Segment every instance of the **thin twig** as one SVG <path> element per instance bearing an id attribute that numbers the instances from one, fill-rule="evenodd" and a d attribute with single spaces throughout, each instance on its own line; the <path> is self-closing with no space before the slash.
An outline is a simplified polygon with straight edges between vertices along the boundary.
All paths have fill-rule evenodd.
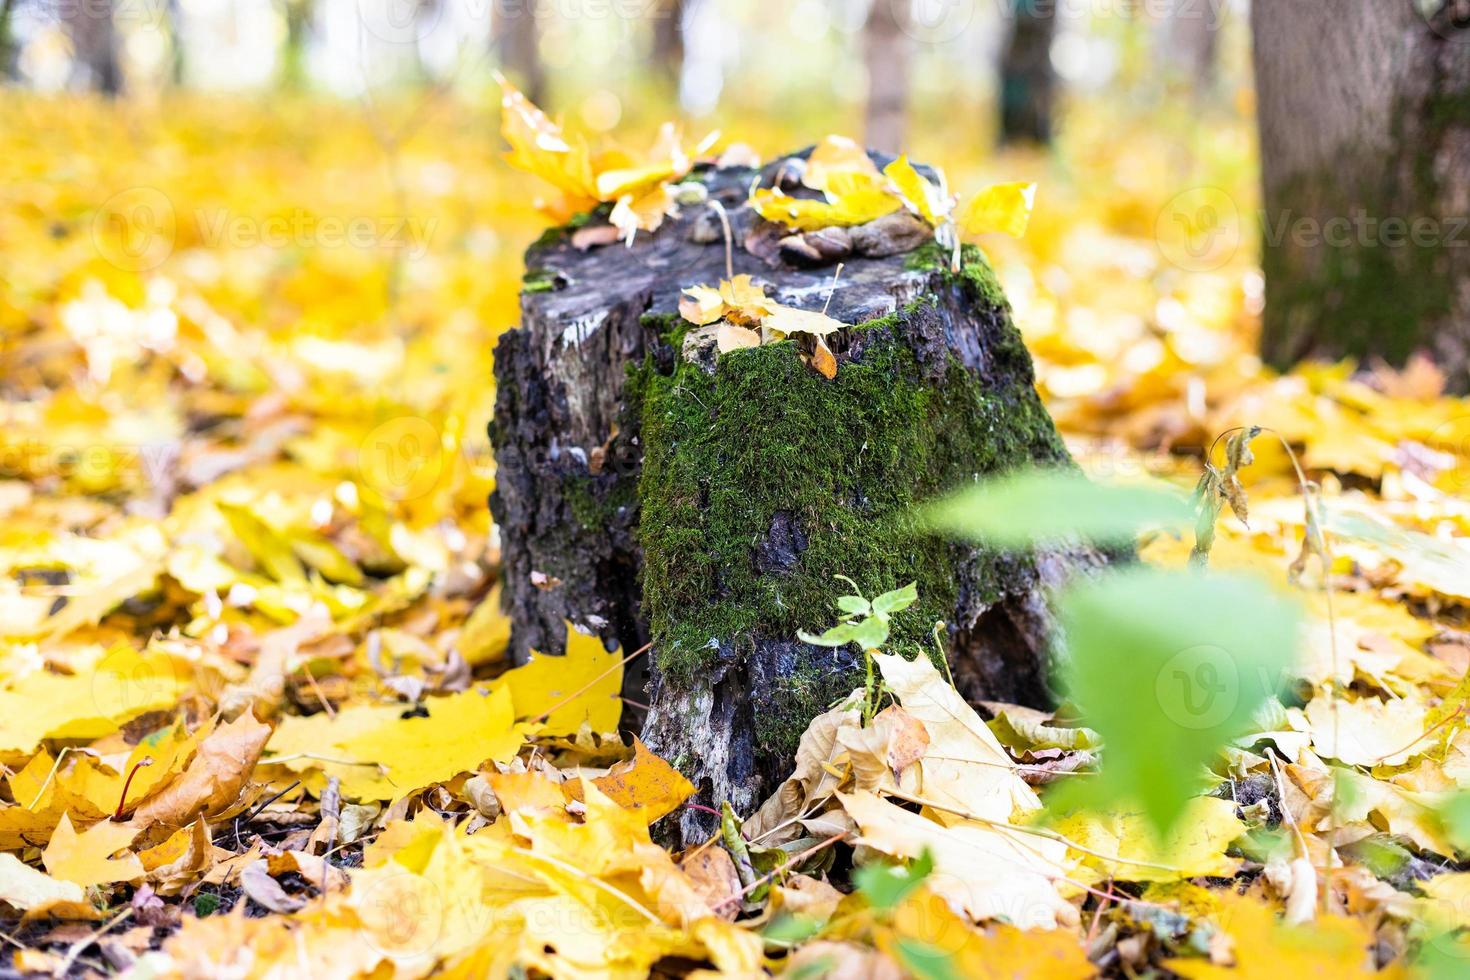
<path id="1" fill-rule="evenodd" d="M 134 910 L 129 906 L 89 934 L 76 942 L 69 948 L 65 956 L 54 972 L 53 976 L 60 977 L 67 976 L 72 966 L 83 951 L 116 925 L 131 916 Z"/>
<path id="2" fill-rule="evenodd" d="M 711 906 L 716 912 L 725 906 L 743 899 L 746 895 L 791 867 L 799 864 L 814 854 L 851 835 L 852 831 L 843 831 L 795 855 L 765 875 L 756 879 L 739 891 Z"/>

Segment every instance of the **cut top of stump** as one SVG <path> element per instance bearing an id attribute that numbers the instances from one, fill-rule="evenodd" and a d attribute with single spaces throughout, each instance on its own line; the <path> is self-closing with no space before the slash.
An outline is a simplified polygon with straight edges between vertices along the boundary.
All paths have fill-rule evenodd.
<path id="1" fill-rule="evenodd" d="M 697 285 L 715 286 L 732 274 L 750 274 L 776 302 L 806 310 L 822 310 L 843 323 L 856 324 L 893 313 L 923 292 L 930 271 L 906 260 L 906 254 L 933 240 L 933 230 L 903 209 L 863 226 L 797 234 L 761 218 L 747 203 L 752 188 L 778 186 L 792 197 L 816 197 L 816 193 L 799 184 L 807 150 L 775 161 L 763 168 L 697 166 L 684 183 L 702 185 L 708 200 L 683 205 L 651 235 L 640 231 L 631 246 L 611 240 L 616 231 L 601 216 L 576 229 L 554 229 L 528 251 L 522 305 L 524 325 L 558 325 L 560 336 L 546 340 L 578 345 L 595 333 L 612 312 L 634 310 L 656 318 L 677 317 L 681 290 Z M 731 261 L 727 267 L 726 234 L 719 208 L 729 220 Z M 872 153 L 876 165 L 885 166 L 889 159 Z M 844 266 L 833 288 L 836 264 Z"/>

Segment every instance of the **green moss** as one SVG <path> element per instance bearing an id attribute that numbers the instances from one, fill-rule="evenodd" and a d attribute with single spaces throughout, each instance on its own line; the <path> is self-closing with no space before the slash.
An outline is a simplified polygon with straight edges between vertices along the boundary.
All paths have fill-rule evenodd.
<path id="1" fill-rule="evenodd" d="M 1436 332 L 1454 320 L 1458 306 L 1455 291 L 1462 273 L 1466 228 L 1443 208 L 1454 197 L 1436 160 L 1470 121 L 1470 89 L 1440 88 L 1429 99 L 1403 102 L 1392 114 L 1391 154 L 1370 146 L 1344 150 L 1322 172 L 1302 172 L 1271 193 L 1265 220 L 1262 264 L 1268 286 L 1262 337 L 1263 354 L 1268 363 L 1284 370 L 1305 356 L 1366 358 L 1374 355 L 1400 365 L 1415 351 L 1432 346 Z M 1451 365 L 1451 388 L 1470 387 L 1464 368 Z M 1415 242 L 1411 232 L 1415 223 L 1428 221 L 1427 237 Z M 1382 225 L 1389 220 L 1401 225 L 1389 238 Z M 1329 222 L 1338 222 L 1335 241 L 1326 238 Z"/>
<path id="2" fill-rule="evenodd" d="M 645 455 L 640 490 L 646 607 L 660 669 L 684 679 L 711 665 L 721 644 L 738 651 L 745 636 L 790 641 L 799 629 L 820 630 L 834 622 L 833 599 L 844 588 L 832 579 L 838 573 L 851 577 L 871 596 L 917 579 L 921 602 L 895 618 L 892 647 L 908 653 L 926 649 L 934 621 L 949 618 L 957 598 L 950 545 L 918 531 L 912 506 L 964 481 L 1031 457 L 1037 447 L 1057 444 L 1051 422 L 1037 400 L 986 389 L 953 358 L 941 383 L 926 378 L 914 352 L 901 340 L 902 322 L 916 312 L 913 308 L 863 327 L 887 333 L 870 338 L 860 359 L 844 363 L 835 380 L 825 380 L 802 363 L 791 341 L 723 355 L 713 376 L 681 360 L 669 376 L 645 366 L 640 378 Z M 786 737 L 855 686 L 853 677 L 798 669 L 784 681 L 770 725 Z M 806 539 L 786 567 L 763 567 L 761 549 L 778 514 L 785 514 Z"/>
<path id="3" fill-rule="evenodd" d="M 617 480 L 595 481 L 591 476 L 575 475 L 567 478 L 564 483 L 564 493 L 575 520 L 584 530 L 595 531 L 607 527 L 619 510 L 636 504 L 636 487 L 632 480 Z"/>
<path id="4" fill-rule="evenodd" d="M 977 246 L 966 244 L 961 246 L 961 265 L 958 271 L 952 270 L 952 252 L 931 241 L 912 252 L 906 259 L 906 268 L 940 272 L 949 283 L 969 287 L 987 306 L 1008 309 L 1009 305 L 998 279 L 983 253 Z"/>
<path id="5" fill-rule="evenodd" d="M 776 683 L 776 689 L 765 701 L 766 708 L 761 715 L 762 733 L 767 744 L 786 755 L 793 753 L 807 727 L 815 716 L 835 706 L 850 695 L 862 683 L 858 677 L 845 671 L 817 670 L 810 666 L 803 666 Z"/>

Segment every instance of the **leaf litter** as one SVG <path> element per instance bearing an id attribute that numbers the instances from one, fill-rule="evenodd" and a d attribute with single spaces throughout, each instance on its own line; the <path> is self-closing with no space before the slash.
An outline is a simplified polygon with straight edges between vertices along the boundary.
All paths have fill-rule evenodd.
<path id="1" fill-rule="evenodd" d="M 693 789 L 670 763 L 616 737 L 625 654 L 568 625 L 569 654 L 510 669 L 495 583 L 496 539 L 483 502 L 495 476 L 482 433 L 493 403 L 486 324 L 514 319 L 517 254 L 424 240 L 281 256 L 176 234 L 161 265 L 142 264 L 95 214 L 101 188 L 169 186 L 175 217 L 218 206 L 253 215 L 282 185 L 304 181 L 324 214 L 392 191 L 319 162 L 382 152 L 363 125 L 262 117 L 247 144 L 181 155 L 127 152 L 138 132 L 85 103 L 87 131 L 45 132 L 23 111 L 0 124 L 32 164 L 60 151 L 95 165 L 96 176 L 53 184 L 19 172 L 2 211 L 22 240 L 0 295 L 7 330 L 0 650 L 0 901 L 15 970 L 165 976 L 634 976 L 673 973 L 1088 977 L 1165 970 L 1190 978 L 1281 974 L 1455 976 L 1466 951 L 1470 764 L 1466 406 L 1432 366 L 1316 365 L 1268 376 L 1251 355 L 1261 282 L 1247 255 L 1208 271 L 1174 269 L 1119 213 L 1157 213 L 1173 148 L 1103 106 L 1082 118 L 1067 148 L 1097 179 L 999 183 L 961 200 L 902 157 L 881 170 L 848 139 L 820 142 L 799 180 L 816 198 L 757 191 L 753 206 L 796 231 L 908 214 L 946 245 L 983 236 L 1037 360 L 1039 387 L 1085 471 L 1110 482 L 1101 497 L 1041 482 L 933 515 L 974 538 L 1025 525 L 1029 534 L 1137 540 L 1147 568 L 1069 596 L 1062 608 L 1079 637 L 1140 634 L 1123 659 L 1110 642 L 1078 647 L 1057 712 L 964 701 L 931 662 L 883 652 L 887 616 L 905 615 L 903 598 L 844 596 L 836 610 L 807 610 L 816 639 L 860 645 L 874 679 L 810 723 L 785 783 L 754 814 L 728 814 L 721 835 L 680 855 L 658 845 L 658 821 L 686 805 Z M 592 150 L 506 86 L 502 121 L 514 163 L 551 185 L 556 220 L 600 206 L 623 241 L 699 199 L 684 179 L 711 142 L 687 149 L 668 127 L 644 151 Z M 405 145 L 426 185 L 413 191 L 458 242 L 529 239 L 540 225 L 464 125 Z M 810 334 L 814 370 L 838 371 L 824 340 L 844 324 L 771 301 L 757 282 L 689 283 L 685 319 L 719 327 L 722 355 L 784 335 Z M 1170 664 L 1183 635 L 1245 667 L 1228 708 L 1206 708 L 1222 662 L 1208 651 Z M 194 107 L 149 129 L 177 141 L 214 123 Z M 1217 180 L 1249 200 L 1248 173 L 1209 159 Z M 1173 612 L 1126 609 L 1168 592 Z M 958 160 L 950 171 L 985 179 L 986 165 Z M 435 167 L 477 176 L 435 185 Z M 1112 181 L 1115 166 L 1162 178 Z M 1182 502 L 1195 483 L 1194 534 Z"/>

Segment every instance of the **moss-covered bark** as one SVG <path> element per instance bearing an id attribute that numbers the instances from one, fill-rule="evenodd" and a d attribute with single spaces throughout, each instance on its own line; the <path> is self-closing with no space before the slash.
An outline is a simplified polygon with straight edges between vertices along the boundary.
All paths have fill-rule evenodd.
<path id="1" fill-rule="evenodd" d="M 839 368 L 830 381 L 808 367 L 791 341 L 717 356 L 676 312 L 681 288 L 725 278 L 725 254 L 710 212 L 691 207 L 630 248 L 577 249 L 566 231 L 547 235 L 528 253 L 522 327 L 506 333 L 497 349 L 496 488 L 491 504 L 502 538 L 504 602 L 513 622 L 512 656 L 562 651 L 568 622 L 630 652 L 651 639 L 651 657 L 634 661 L 624 679 L 629 708 L 624 723 L 694 780 L 706 806 L 728 801 L 746 813 L 789 771 L 792 750 L 811 718 L 864 682 L 861 652 L 808 647 L 796 634 L 830 626 L 841 574 L 875 595 L 917 580 L 921 600 L 896 618 L 891 647 L 910 655 L 948 655 L 957 686 L 969 698 L 1045 702 L 1048 646 L 1055 632 L 1046 601 L 1047 587 L 1098 555 L 1007 555 L 949 543 L 921 533 L 912 508 L 949 488 L 1025 462 L 1067 465 L 1066 454 L 1034 390 L 1033 368 L 998 285 L 977 249 L 966 249 L 959 272 L 937 248 L 850 254 L 834 291 L 831 267 L 787 263 L 786 251 L 767 249 L 772 231 L 745 206 L 754 171 L 708 169 L 697 175 L 734 227 L 733 272 L 755 275 L 779 302 L 810 309 L 826 303 L 832 317 L 855 326 L 829 337 Z M 692 840 L 711 828 L 703 812 L 682 812 L 677 835 Z M 792 169 L 790 161 L 775 161 L 759 178 L 768 182 Z"/>
<path id="2" fill-rule="evenodd" d="M 1262 135 L 1264 266 L 1267 287 L 1262 349 L 1267 362 L 1284 369 L 1304 358 L 1379 357 L 1400 365 L 1418 350 L 1431 354 L 1446 370 L 1453 388 L 1470 391 L 1470 155 L 1470 32 L 1422 15 L 1410 3 L 1298 4 L 1273 0 L 1255 5 L 1252 12 Z"/>
<path id="3" fill-rule="evenodd" d="M 791 341 L 721 355 L 713 368 L 686 359 L 661 372 L 649 358 L 632 390 L 642 403 L 643 474 L 639 486 L 644 608 L 655 652 L 654 710 L 645 737 L 705 780 L 713 798 L 749 804 L 784 771 L 809 720 L 863 684 L 865 669 L 859 652 L 823 650 L 797 642 L 797 630 L 819 631 L 833 622 L 832 599 L 846 589 L 833 576 L 846 575 L 872 596 L 916 580 L 921 601 L 895 618 L 890 649 L 909 655 L 936 655 L 935 630 L 978 696 L 1035 701 L 1044 697 L 1044 638 L 1015 623 L 980 625 L 982 613 L 1034 599 L 1040 583 L 1030 558 L 987 553 L 926 534 L 918 524 L 916 505 L 964 483 L 1025 463 L 1063 464 L 1068 457 L 1033 388 L 1029 358 L 984 259 L 970 249 L 961 272 L 952 276 L 929 255 L 913 255 L 908 264 L 930 276 L 927 294 L 893 314 L 861 324 L 845 339 L 836 377 L 827 381 L 805 364 Z M 1003 652 L 993 643 L 1008 631 L 1017 644 Z"/>

